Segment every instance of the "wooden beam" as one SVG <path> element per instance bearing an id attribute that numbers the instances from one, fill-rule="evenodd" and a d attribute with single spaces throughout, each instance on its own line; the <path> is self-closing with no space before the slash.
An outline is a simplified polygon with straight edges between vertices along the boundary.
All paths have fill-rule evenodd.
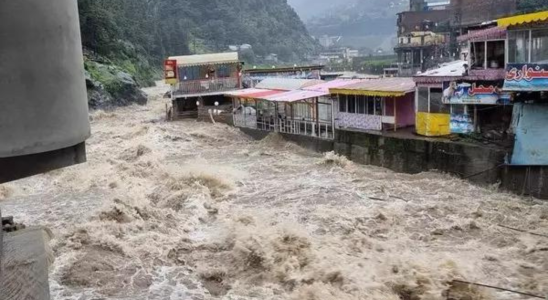
<path id="1" fill-rule="evenodd" d="M 315 112 L 317 131 L 317 136 L 320 137 L 320 133 L 319 114 L 319 99 L 318 97 L 314 100 L 316 104 L 315 107 L 316 112 Z"/>
<path id="2" fill-rule="evenodd" d="M 397 131 L 397 102 L 395 97 L 393 97 L 394 105 L 394 131 Z"/>

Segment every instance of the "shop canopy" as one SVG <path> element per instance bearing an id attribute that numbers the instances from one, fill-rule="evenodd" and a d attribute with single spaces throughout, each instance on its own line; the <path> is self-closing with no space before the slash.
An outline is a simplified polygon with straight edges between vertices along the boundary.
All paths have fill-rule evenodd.
<path id="1" fill-rule="evenodd" d="M 264 99 L 264 98 L 278 94 L 284 93 L 284 91 L 283 91 L 264 89 L 249 88 L 249 89 L 238 90 L 225 93 L 224 95 L 228 97 L 236 98 L 249 99 Z"/>
<path id="2" fill-rule="evenodd" d="M 400 97 L 415 91 L 415 83 L 412 78 L 406 78 L 402 77 L 400 78 L 387 78 L 368 80 L 361 80 L 360 82 L 337 88 L 330 89 L 331 94 L 356 95 L 383 97 Z"/>
<path id="3" fill-rule="evenodd" d="M 315 98 L 329 95 L 329 92 L 314 91 L 300 90 L 295 90 L 286 92 L 270 96 L 265 98 L 265 100 L 276 102 L 290 102 L 303 101 L 303 100 Z"/>
<path id="4" fill-rule="evenodd" d="M 306 87 L 324 83 L 324 80 L 305 79 L 301 79 L 281 78 L 273 77 L 275 78 L 267 78 L 262 81 L 254 87 L 261 89 L 280 90 L 287 91 L 301 89 Z"/>
<path id="5" fill-rule="evenodd" d="M 542 11 L 542 12 L 520 15 L 504 18 L 497 20 L 498 26 L 503 27 L 505 27 L 521 25 L 538 22 L 547 21 L 548 21 L 548 11 Z"/>
<path id="6" fill-rule="evenodd" d="M 354 79 L 355 80 L 335 79 L 337 80 L 330 81 L 323 83 L 303 88 L 303 90 L 322 92 L 329 94 L 329 90 L 334 88 L 338 88 L 360 82 L 362 80 L 358 80 Z"/>
<path id="7" fill-rule="evenodd" d="M 505 28 L 499 27 L 492 27 L 487 29 L 477 30 L 471 31 L 464 35 L 458 37 L 457 40 L 459 42 L 481 42 L 489 40 L 495 40 L 506 39 L 506 34 L 507 32 Z"/>

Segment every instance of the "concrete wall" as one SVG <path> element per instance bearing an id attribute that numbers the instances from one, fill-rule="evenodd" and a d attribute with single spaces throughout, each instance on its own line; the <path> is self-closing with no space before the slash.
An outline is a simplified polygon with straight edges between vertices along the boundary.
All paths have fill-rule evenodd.
<path id="1" fill-rule="evenodd" d="M 548 123 L 548 105 L 544 104 L 532 104 L 516 103 L 514 109 L 513 119 L 515 134 L 515 145 L 511 162 L 514 165 L 548 165 L 548 131 L 546 130 Z"/>
<path id="2" fill-rule="evenodd" d="M 77 5 L 77 1 L 67 0 L 46 1 L 42 0 L 0 1 L 0 158 L 36 154 L 71 147 L 84 142 L 89 135 L 90 131 L 80 32 Z"/>
<path id="3" fill-rule="evenodd" d="M 399 172 L 413 174 L 434 170 L 452 174 L 482 185 L 500 183 L 501 189 L 523 195 L 533 196 L 542 199 L 548 199 L 548 175 L 548 167 L 516 167 L 504 165 L 507 155 L 506 151 L 495 148 L 433 139 L 392 137 L 351 131 L 337 130 L 335 141 L 320 140 L 312 137 L 282 134 L 285 139 L 312 150 L 320 152 L 334 151 L 357 163 L 384 167 Z M 262 139 L 270 133 L 252 129 L 240 129 L 256 139 Z"/>

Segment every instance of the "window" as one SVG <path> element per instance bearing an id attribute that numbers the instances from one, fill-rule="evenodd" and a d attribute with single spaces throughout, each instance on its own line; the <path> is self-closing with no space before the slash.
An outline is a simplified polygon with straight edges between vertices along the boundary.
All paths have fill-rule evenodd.
<path id="1" fill-rule="evenodd" d="M 484 69 L 485 67 L 485 42 L 476 42 L 471 44 L 472 48 L 472 68 L 475 69 Z"/>
<path id="2" fill-rule="evenodd" d="M 548 29 L 543 29 L 541 30 L 532 30 L 531 49 L 531 62 L 540 63 L 548 63 Z"/>
<path id="3" fill-rule="evenodd" d="M 373 97 L 368 97 L 367 108 L 367 114 L 370 115 L 375 115 L 375 98 Z"/>
<path id="4" fill-rule="evenodd" d="M 529 31 L 508 31 L 508 63 L 525 63 L 529 62 Z"/>
<path id="5" fill-rule="evenodd" d="M 486 43 L 487 45 L 487 68 L 493 68 L 495 69 L 500 68 L 504 68 L 505 64 L 505 41 L 491 41 Z"/>
<path id="6" fill-rule="evenodd" d="M 352 95 L 349 95 L 348 98 L 348 113 L 356 113 L 356 96 Z"/>
<path id="7" fill-rule="evenodd" d="M 428 101 L 429 95 L 429 88 L 427 87 L 419 87 L 418 90 L 419 90 L 418 95 L 418 112 L 429 112 L 428 106 L 429 107 Z"/>
<path id="8" fill-rule="evenodd" d="M 367 98 L 365 97 L 359 97 L 358 95 L 358 113 L 361 114 L 365 114 L 366 112 Z"/>
<path id="9" fill-rule="evenodd" d="M 382 116 L 383 114 L 383 102 L 381 98 L 376 98 L 375 101 L 375 109 L 376 115 L 378 115 Z"/>
<path id="10" fill-rule="evenodd" d="M 448 105 L 444 105 L 442 101 L 443 91 L 441 88 L 431 88 L 430 91 L 430 113 L 449 113 L 449 107 Z"/>
<path id="11" fill-rule="evenodd" d="M 339 95 L 339 112 L 347 112 L 347 96 Z"/>

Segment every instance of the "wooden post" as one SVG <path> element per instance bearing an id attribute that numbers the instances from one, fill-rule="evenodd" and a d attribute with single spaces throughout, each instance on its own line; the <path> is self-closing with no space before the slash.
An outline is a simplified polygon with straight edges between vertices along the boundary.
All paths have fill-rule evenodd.
<path id="1" fill-rule="evenodd" d="M 331 101 L 331 107 L 332 119 L 331 117 L 332 125 L 332 132 L 333 140 L 335 137 L 335 101 Z M 337 105 L 339 105 L 339 97 L 337 94 Z M 337 112 L 339 108 L 340 107 L 337 107 Z"/>
<path id="2" fill-rule="evenodd" d="M 393 97 L 394 107 L 394 131 L 397 131 L 397 104 L 396 97 Z"/>
<path id="3" fill-rule="evenodd" d="M 477 109 L 477 105 L 474 105 L 474 132 L 476 133 L 478 130 L 478 118 Z"/>
<path id="4" fill-rule="evenodd" d="M 255 123 L 254 125 L 255 129 L 259 129 L 258 126 L 258 121 L 257 123 L 258 117 L 258 103 L 257 99 L 254 99 L 255 107 Z"/>
<path id="5" fill-rule="evenodd" d="M 279 132 L 278 123 L 279 123 L 278 120 L 278 107 L 277 103 L 274 103 L 274 122 L 275 132 Z"/>
<path id="6" fill-rule="evenodd" d="M 292 133 L 296 133 L 295 120 L 294 116 L 293 103 L 290 103 L 291 122 L 291 131 Z"/>
<path id="7" fill-rule="evenodd" d="M 317 132 L 317 136 L 320 137 L 321 133 L 321 130 L 319 126 L 320 126 L 319 121 L 319 98 L 317 97 L 315 98 L 316 108 L 316 119 L 317 129 L 316 127 Z"/>

